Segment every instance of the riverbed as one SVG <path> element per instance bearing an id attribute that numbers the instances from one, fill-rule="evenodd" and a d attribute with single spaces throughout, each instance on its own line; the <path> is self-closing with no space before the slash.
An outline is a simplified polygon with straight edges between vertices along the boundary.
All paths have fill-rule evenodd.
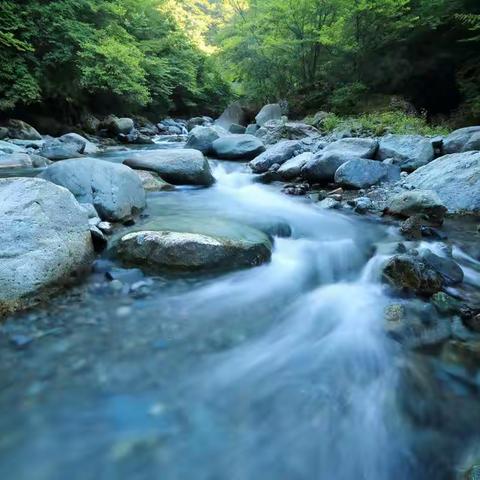
<path id="1" fill-rule="evenodd" d="M 167 229 L 216 235 L 247 234 L 250 227 L 268 232 L 274 242 L 272 260 L 266 265 L 231 273 L 151 276 L 138 270 L 121 268 L 107 251 L 96 262 L 89 278 L 65 292 L 52 296 L 48 304 L 8 318 L 0 330 L 0 477 L 18 480 L 151 480 L 313 480 L 451 479 L 459 475 L 462 464 L 468 464 L 475 438 L 480 432 L 480 372 L 449 360 L 437 349 L 409 350 L 385 333 L 384 309 L 398 298 L 379 281 L 383 246 L 401 240 L 394 225 L 349 212 L 322 210 L 308 199 L 284 195 L 279 185 L 258 184 L 245 163 L 211 161 L 216 183 L 212 188 L 177 188 L 172 192 L 148 193 L 148 207 L 137 221 L 136 228 L 153 224 Z M 453 221 L 445 228 L 455 239 L 455 254 L 466 274 L 465 295 L 477 302 L 479 297 L 478 241 Z M 129 153 L 119 150 L 99 157 L 120 162 Z"/>

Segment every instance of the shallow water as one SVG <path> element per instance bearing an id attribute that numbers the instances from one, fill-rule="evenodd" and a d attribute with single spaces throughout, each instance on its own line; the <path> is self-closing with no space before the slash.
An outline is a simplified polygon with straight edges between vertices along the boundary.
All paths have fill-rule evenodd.
<path id="1" fill-rule="evenodd" d="M 257 185 L 244 164 L 212 162 L 217 183 L 210 189 L 180 188 L 173 192 L 148 194 L 148 208 L 136 228 L 154 223 L 165 228 L 220 235 L 247 234 L 250 227 L 262 229 L 274 237 L 274 251 L 270 264 L 237 272 L 211 275 L 142 277 L 137 271 L 116 290 L 105 278 L 99 266 L 85 283 L 52 298 L 50 304 L 7 320 L 0 335 L 0 477 L 21 480 L 105 479 L 218 480 L 444 479 L 455 478 L 480 430 L 480 399 L 474 373 L 441 362 L 434 352 L 409 353 L 384 335 L 383 312 L 393 297 L 377 280 L 381 257 L 374 257 L 375 244 L 397 240 L 392 229 L 362 217 L 321 210 L 305 200 L 281 195 L 278 186 Z M 478 292 L 479 264 L 468 242 L 459 241 L 454 253 L 466 270 L 471 292 Z M 114 152 L 103 157 L 119 162 L 130 152 Z M 132 292 L 129 285 L 141 279 L 147 283 L 144 290 Z M 18 345 L 18 338 L 30 338 L 28 345 Z"/>

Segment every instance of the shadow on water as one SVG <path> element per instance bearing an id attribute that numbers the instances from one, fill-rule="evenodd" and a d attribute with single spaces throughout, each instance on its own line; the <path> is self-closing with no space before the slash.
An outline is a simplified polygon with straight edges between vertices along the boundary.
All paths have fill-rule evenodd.
<path id="1" fill-rule="evenodd" d="M 225 235 L 248 226 L 265 230 L 276 239 L 271 263 L 257 268 L 213 276 L 178 278 L 151 277 L 151 293 L 138 298 L 103 288 L 101 275 L 94 273 L 87 283 L 36 312 L 18 315 L 6 323 L 6 328 L 40 333 L 25 350 L 14 350 L 3 338 L 0 350 L 0 373 L 3 380 L 0 395 L 0 477 L 20 480 L 107 479 L 217 480 L 404 479 L 453 479 L 455 464 L 480 424 L 478 393 L 463 386 L 454 389 L 434 357 L 407 353 L 385 336 L 383 326 L 384 307 L 392 300 L 375 280 L 376 262 L 370 257 L 374 244 L 390 235 L 384 227 L 335 212 L 325 212 L 302 200 L 281 195 L 274 186 L 256 185 L 244 165 L 213 163 L 217 184 L 209 189 L 185 189 L 149 195 L 147 214 L 140 224 Z M 126 153 L 117 152 L 115 162 Z"/>

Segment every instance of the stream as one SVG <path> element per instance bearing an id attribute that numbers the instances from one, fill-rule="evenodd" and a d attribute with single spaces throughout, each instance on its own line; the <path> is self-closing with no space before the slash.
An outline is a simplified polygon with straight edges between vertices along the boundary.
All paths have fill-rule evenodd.
<path id="1" fill-rule="evenodd" d="M 234 231 L 245 236 L 252 227 L 268 232 L 274 239 L 273 256 L 268 264 L 231 273 L 152 276 L 120 268 L 105 251 L 86 281 L 51 299 L 49 304 L 11 317 L 3 324 L 0 339 L 0 478 L 18 480 L 314 480 L 454 479 L 480 434 L 480 372 L 444 360 L 437 348 L 410 351 L 384 333 L 384 310 L 396 297 L 380 283 L 381 245 L 401 241 L 395 227 L 348 212 L 323 210 L 307 199 L 281 194 L 281 186 L 257 184 L 245 163 L 211 161 L 216 183 L 211 189 L 181 187 L 172 192 L 148 193 L 148 206 L 136 227 L 153 223 L 165 229 L 221 235 Z M 467 277 L 466 295 L 478 295 L 480 264 L 475 260 L 478 248 L 467 235 L 457 235 L 455 253 Z M 100 157 L 120 163 L 129 152 L 117 151 Z M 107 280 L 104 272 L 112 270 L 114 281 Z"/>

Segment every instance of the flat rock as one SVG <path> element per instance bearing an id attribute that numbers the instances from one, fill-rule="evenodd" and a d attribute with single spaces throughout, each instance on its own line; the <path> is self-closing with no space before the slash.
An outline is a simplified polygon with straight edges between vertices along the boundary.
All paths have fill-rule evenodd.
<path id="1" fill-rule="evenodd" d="M 250 135 L 228 135 L 215 140 L 212 145 L 213 154 L 216 158 L 228 160 L 250 160 L 265 151 L 265 147 L 262 141 L 254 136 Z"/>
<path id="2" fill-rule="evenodd" d="M 188 271 L 226 269 L 234 269 L 259 265 L 269 260 L 271 255 L 271 244 L 267 236 L 260 232 L 256 232 L 254 239 L 235 239 L 215 237 L 207 235 L 195 233 L 164 231 L 142 231 L 127 234 L 120 239 L 116 249 L 117 256 L 128 265 L 138 266 L 151 271 L 178 270 Z"/>
<path id="3" fill-rule="evenodd" d="M 370 138 L 344 138 L 327 145 L 324 149 L 324 153 L 335 152 L 340 158 L 343 156 L 348 157 L 353 157 L 370 159 L 374 158 L 379 145 L 377 140 Z"/>
<path id="4" fill-rule="evenodd" d="M 210 168 L 209 162 L 200 151 L 191 149 L 164 149 L 147 152 L 133 153 L 131 157 L 125 160 L 124 164 L 134 169 L 151 171 L 157 173 L 165 181 L 174 185 L 211 186 L 215 181 Z"/>
<path id="5" fill-rule="evenodd" d="M 72 192 L 80 203 L 92 203 L 103 220 L 116 221 L 121 221 L 128 218 L 142 210 L 146 204 L 144 188 L 138 175 L 127 166 L 90 158 L 64 160 L 49 166 L 41 175 L 41 177 L 66 188 Z"/>

